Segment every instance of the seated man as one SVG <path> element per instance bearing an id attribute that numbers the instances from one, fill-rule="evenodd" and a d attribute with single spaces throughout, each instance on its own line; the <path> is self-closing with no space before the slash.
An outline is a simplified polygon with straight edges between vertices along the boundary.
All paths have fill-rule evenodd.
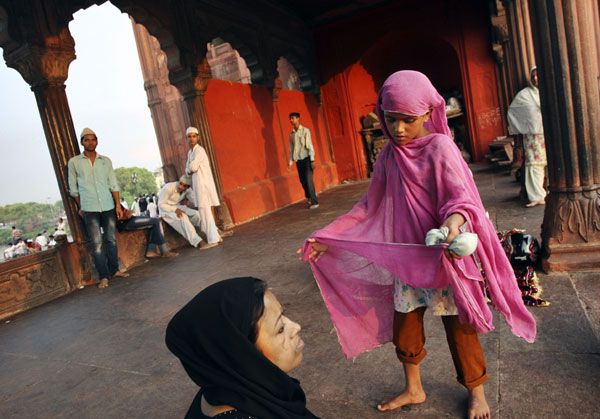
<path id="1" fill-rule="evenodd" d="M 48 246 L 48 240 L 45 235 L 44 236 L 45 231 L 41 233 L 40 233 L 36 236 L 35 241 L 36 242 L 41 246 L 41 250 L 47 250 Z"/>
<path id="2" fill-rule="evenodd" d="M 11 240 L 7 245 L 9 246 L 4 250 L 4 259 L 7 260 L 11 259 L 15 256 L 14 254 L 15 246 Z"/>
<path id="3" fill-rule="evenodd" d="M 186 199 L 195 205 L 195 199 L 194 195 L 190 189 L 191 185 L 191 178 L 185 175 L 180 178 L 179 182 L 171 182 L 164 185 L 159 192 L 158 199 L 159 216 L 185 238 L 193 247 L 198 247 L 202 250 L 217 246 L 220 242 L 209 244 L 198 235 L 194 226 L 200 227 L 201 224 L 199 212 L 181 204 L 184 199 Z"/>
<path id="4" fill-rule="evenodd" d="M 15 256 L 20 257 L 18 256 L 23 256 L 29 253 L 28 248 L 27 250 L 26 245 L 22 238 L 17 239 L 17 245 L 16 243 L 13 253 L 14 251 Z"/>
<path id="5" fill-rule="evenodd" d="M 178 253 L 168 250 L 160 219 L 146 216 L 135 216 L 131 210 L 122 208 L 122 217 L 118 218 L 117 223 L 117 229 L 120 231 L 131 231 L 149 228 L 150 232 L 148 238 L 148 244 L 146 254 L 146 258 L 156 258 L 160 257 L 167 258 L 172 258 L 178 256 Z M 160 252 L 160 255 L 157 251 L 157 247 Z"/>
<path id="6" fill-rule="evenodd" d="M 55 225 L 55 231 L 53 235 L 55 236 L 66 235 L 66 224 L 64 218 L 60 217 Z"/>

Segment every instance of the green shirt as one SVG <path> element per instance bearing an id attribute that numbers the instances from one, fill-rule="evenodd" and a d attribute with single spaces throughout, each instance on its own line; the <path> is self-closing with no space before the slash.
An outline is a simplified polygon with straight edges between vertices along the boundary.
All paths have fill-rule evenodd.
<path id="1" fill-rule="evenodd" d="M 112 165 L 111 161 L 108 157 L 97 154 L 93 166 L 90 160 L 84 153 L 71 158 L 68 163 L 68 172 L 70 195 L 74 197 L 80 196 L 81 210 L 88 212 L 102 212 L 114 209 L 115 205 L 112 193 L 114 191 L 120 191 Z"/>

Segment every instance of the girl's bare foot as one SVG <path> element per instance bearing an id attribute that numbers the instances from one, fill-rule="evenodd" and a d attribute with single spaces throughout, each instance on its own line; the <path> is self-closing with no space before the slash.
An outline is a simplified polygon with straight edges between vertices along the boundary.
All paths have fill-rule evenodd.
<path id="1" fill-rule="evenodd" d="M 422 389 L 420 390 L 411 391 L 405 390 L 404 392 L 392 399 L 386 398 L 379 404 L 377 406 L 378 411 L 384 411 L 396 409 L 403 406 L 411 404 L 419 404 L 425 402 L 426 398 L 426 395 Z"/>
<path id="2" fill-rule="evenodd" d="M 145 256 L 146 258 L 151 259 L 157 258 L 161 257 L 161 255 L 155 252 L 149 251 L 148 251 Z"/>
<path id="3" fill-rule="evenodd" d="M 490 409 L 487 402 L 484 391 L 483 385 L 480 385 L 469 391 L 469 396 L 468 419 L 490 419 L 491 417 Z"/>
<path id="4" fill-rule="evenodd" d="M 109 286 L 108 279 L 104 278 L 102 279 L 101 279 L 98 285 L 98 288 L 103 289 L 103 288 L 107 288 Z"/>

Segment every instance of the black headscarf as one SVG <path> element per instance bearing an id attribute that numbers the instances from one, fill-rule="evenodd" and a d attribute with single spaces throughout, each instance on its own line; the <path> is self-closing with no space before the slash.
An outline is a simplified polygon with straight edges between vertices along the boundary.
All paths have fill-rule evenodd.
<path id="1" fill-rule="evenodd" d="M 225 280 L 211 285 L 199 293 L 174 316 L 169 323 L 166 333 L 166 345 L 177 356 L 191 379 L 201 387 L 201 392 L 211 405 L 229 405 L 240 411 L 263 419 L 276 418 L 316 418 L 313 414 L 306 409 L 306 397 L 298 381 L 288 375 L 262 355 L 248 337 L 255 305 L 254 288 L 257 278 L 245 277 Z M 200 400 L 200 392 L 193 404 Z"/>

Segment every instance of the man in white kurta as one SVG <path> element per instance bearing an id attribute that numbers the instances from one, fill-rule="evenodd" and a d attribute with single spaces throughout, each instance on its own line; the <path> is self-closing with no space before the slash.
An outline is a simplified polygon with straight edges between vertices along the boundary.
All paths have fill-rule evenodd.
<path id="1" fill-rule="evenodd" d="M 199 138 L 198 128 L 190 127 L 186 130 L 186 135 L 190 145 L 186 166 L 186 174 L 191 176 L 194 195 L 200 216 L 201 230 L 206 234 L 207 238 L 208 246 L 212 247 L 216 246 L 222 241 L 212 213 L 212 206 L 219 206 L 220 203 L 211 169 L 209 159 L 205 150 L 198 144 Z"/>
<path id="2" fill-rule="evenodd" d="M 207 245 L 198 234 L 194 226 L 200 227 L 201 223 L 198 211 L 192 209 L 181 203 L 185 198 L 195 204 L 194 192 L 190 189 L 191 185 L 191 179 L 185 175 L 180 178 L 179 182 L 171 182 L 164 185 L 161 189 L 158 196 L 158 202 L 159 216 L 185 238 L 194 247 L 206 248 Z"/>

